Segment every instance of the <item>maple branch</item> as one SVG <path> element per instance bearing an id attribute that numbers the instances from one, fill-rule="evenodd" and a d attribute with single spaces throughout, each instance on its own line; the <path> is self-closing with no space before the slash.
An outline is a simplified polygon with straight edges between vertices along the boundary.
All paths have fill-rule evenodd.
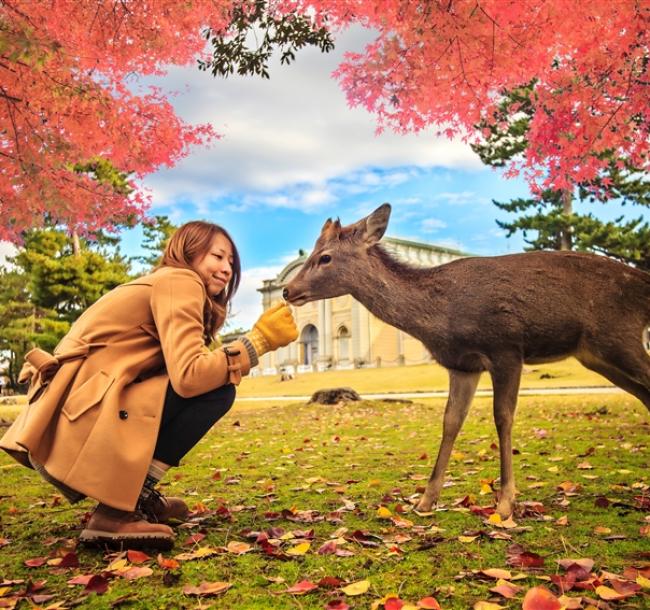
<path id="1" fill-rule="evenodd" d="M 479 0 L 477 0 L 476 7 L 478 7 L 481 12 L 492 22 L 493 26 L 493 32 L 495 27 L 499 27 L 499 29 L 503 29 L 499 25 L 497 21 L 489 14 L 486 11 L 481 5 Z M 508 32 L 505 32 L 509 39 L 519 47 L 523 48 L 524 45 L 517 40 Z M 494 39 L 493 42 L 494 45 Z"/>
<path id="2" fill-rule="evenodd" d="M 456 38 L 459 56 L 460 64 L 461 69 L 464 80 L 476 99 L 480 102 L 481 101 L 477 93 L 471 83 L 470 83 L 465 70 L 464 62 L 461 48 L 460 43 L 460 39 Z"/>

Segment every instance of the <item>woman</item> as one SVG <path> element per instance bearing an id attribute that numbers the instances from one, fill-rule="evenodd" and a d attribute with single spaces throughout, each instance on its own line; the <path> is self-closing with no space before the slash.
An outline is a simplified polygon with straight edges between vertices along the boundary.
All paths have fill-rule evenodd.
<path id="1" fill-rule="evenodd" d="M 180 498 L 164 498 L 154 487 L 169 467 L 178 465 L 180 460 L 233 405 L 236 386 L 263 354 L 296 340 L 297 330 L 290 309 L 282 303 L 266 311 L 247 335 L 214 352 L 207 348 L 225 320 L 227 309 L 240 281 L 240 264 L 237 250 L 227 232 L 217 225 L 199 221 L 183 225 L 170 239 L 159 267 L 152 273 L 111 290 L 82 314 L 51 355 L 38 348 L 27 354 L 22 380 L 29 381 L 28 405 L 0 441 L 0 446 L 26 466 L 34 467 L 73 503 L 87 496 L 99 501 L 80 537 L 86 543 L 117 544 L 123 547 L 150 546 L 168 549 L 173 543 L 173 530 L 164 522 L 185 517 L 189 509 Z"/>

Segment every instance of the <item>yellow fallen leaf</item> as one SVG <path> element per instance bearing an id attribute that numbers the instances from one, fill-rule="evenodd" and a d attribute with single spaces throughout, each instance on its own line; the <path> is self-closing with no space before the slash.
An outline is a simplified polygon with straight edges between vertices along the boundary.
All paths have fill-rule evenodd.
<path id="1" fill-rule="evenodd" d="M 601 599 L 606 600 L 617 600 L 622 599 L 626 596 L 619 593 L 613 589 L 603 585 L 596 587 L 596 593 Z"/>
<path id="2" fill-rule="evenodd" d="M 478 601 L 473 605 L 473 610 L 501 610 L 505 608 L 505 607 L 498 604 L 485 601 Z"/>
<path id="3" fill-rule="evenodd" d="M 551 473 L 555 473 L 559 472 L 559 468 L 557 466 L 554 466 L 547 468 L 547 471 Z"/>
<path id="4" fill-rule="evenodd" d="M 350 584 L 342 588 L 341 591 L 345 594 L 349 596 L 356 596 L 364 594 L 369 590 L 370 586 L 370 581 L 366 580 L 362 580 Z"/>
<path id="5" fill-rule="evenodd" d="M 493 489 L 492 488 L 489 484 L 483 483 L 480 490 L 479 494 L 481 495 L 485 495 L 493 493 Z"/>
<path id="6" fill-rule="evenodd" d="M 487 576 L 495 579 L 499 579 L 510 580 L 512 577 L 511 572 L 507 570 L 496 568 L 491 568 L 489 569 L 481 570 L 481 573 Z"/>
<path id="7" fill-rule="evenodd" d="M 495 512 L 488 518 L 488 522 L 492 524 L 500 524 L 502 520 L 501 516 L 497 513 Z"/>
<path id="8" fill-rule="evenodd" d="M 128 570 L 128 560 L 126 559 L 119 559 L 114 561 L 108 566 L 107 570 L 112 572 L 113 571 L 117 571 L 124 570 L 126 567 Z"/>
<path id="9" fill-rule="evenodd" d="M 460 535 L 462 536 L 458 536 L 458 541 L 462 543 L 470 543 L 474 541 L 479 537 L 477 536 L 464 536 Z"/>
<path id="10" fill-rule="evenodd" d="M 567 515 L 563 515 L 555 521 L 555 524 L 559 526 L 567 526 L 568 524 L 568 517 Z"/>
<path id="11" fill-rule="evenodd" d="M 611 533 L 612 532 L 611 528 L 606 527 L 602 526 L 596 526 L 594 529 L 594 533 L 600 535 L 606 535 Z"/>
<path id="12" fill-rule="evenodd" d="M 381 485 L 381 480 L 377 479 L 372 479 L 368 481 L 368 486 L 372 487 L 376 487 L 380 485 Z"/>
<path id="13" fill-rule="evenodd" d="M 377 511 L 377 516 L 380 518 L 385 519 L 389 519 L 392 515 L 391 511 L 387 508 L 383 506 L 380 506 Z"/>
<path id="14" fill-rule="evenodd" d="M 641 587 L 650 589 L 650 579 L 647 578 L 639 574 L 637 577 L 635 582 L 641 586 Z"/>
<path id="15" fill-rule="evenodd" d="M 311 546 L 311 542 L 304 542 L 290 548 L 285 552 L 289 555 L 296 556 L 301 556 L 306 554 Z"/>

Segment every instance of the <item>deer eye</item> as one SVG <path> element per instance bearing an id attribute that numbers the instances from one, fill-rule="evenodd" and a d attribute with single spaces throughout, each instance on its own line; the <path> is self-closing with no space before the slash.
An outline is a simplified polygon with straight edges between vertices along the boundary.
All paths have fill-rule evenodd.
<path id="1" fill-rule="evenodd" d="M 319 259 L 319 264 L 326 264 L 331 262 L 331 256 L 327 254 L 323 254 Z"/>

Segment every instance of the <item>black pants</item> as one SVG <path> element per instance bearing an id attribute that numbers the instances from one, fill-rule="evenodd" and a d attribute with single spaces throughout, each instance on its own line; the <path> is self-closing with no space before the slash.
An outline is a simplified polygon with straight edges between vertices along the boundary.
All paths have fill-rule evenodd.
<path id="1" fill-rule="evenodd" d="M 236 393 L 234 385 L 228 384 L 206 393 L 192 398 L 184 398 L 178 395 L 169 383 L 164 404 L 160 429 L 153 458 L 171 466 L 178 466 L 181 458 L 187 454 L 211 428 L 214 424 L 228 412 L 233 405 Z"/>

